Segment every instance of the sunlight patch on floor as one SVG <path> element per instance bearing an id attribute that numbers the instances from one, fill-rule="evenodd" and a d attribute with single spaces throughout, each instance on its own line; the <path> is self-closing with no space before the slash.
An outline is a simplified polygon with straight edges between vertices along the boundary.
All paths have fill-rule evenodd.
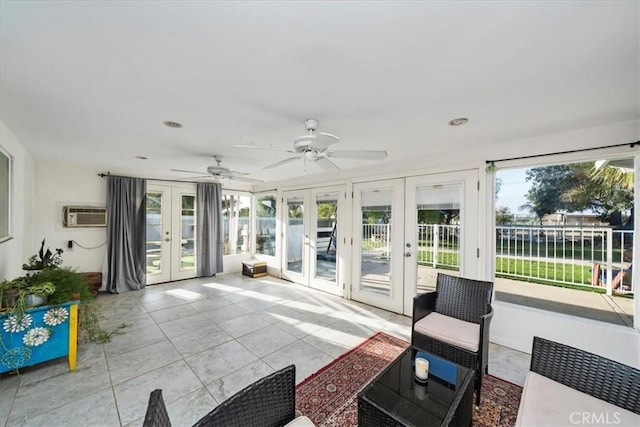
<path id="1" fill-rule="evenodd" d="M 195 300 L 203 296 L 202 295 L 202 294 L 196 292 L 190 291 L 183 289 L 171 289 L 173 290 L 164 291 L 164 293 L 173 296 L 186 300 Z"/>

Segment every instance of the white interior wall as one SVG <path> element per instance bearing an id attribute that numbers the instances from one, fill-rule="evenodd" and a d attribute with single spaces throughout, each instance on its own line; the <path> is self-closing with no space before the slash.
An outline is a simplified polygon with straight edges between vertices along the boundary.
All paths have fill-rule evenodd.
<path id="1" fill-rule="evenodd" d="M 11 220 L 10 231 L 12 239 L 0 244 L 0 280 L 11 279 L 24 274 L 21 267 L 32 253 L 31 248 L 31 229 L 33 222 L 31 215 L 31 206 L 33 198 L 33 178 L 34 170 L 33 159 L 31 155 L 4 124 L 0 120 L 0 144 L 12 157 L 12 168 L 13 190 L 11 204 Z"/>
<path id="2" fill-rule="evenodd" d="M 96 246 L 104 241 L 105 230 L 69 230 L 62 227 L 61 217 L 63 204 L 92 204 L 105 205 L 106 183 L 96 175 L 96 171 L 56 161 L 37 160 L 35 176 L 32 157 L 1 122 L 1 142 L 14 157 L 14 177 L 15 181 L 13 234 L 15 239 L 0 245 L 0 279 L 21 274 L 20 267 L 27 257 L 38 249 L 41 238 L 46 236 L 49 247 L 66 247 L 66 241 L 74 239 L 86 246 Z M 565 342 L 637 366 L 640 353 L 640 336 L 638 330 L 500 302 L 496 302 L 496 312 L 492 325 L 492 342 L 529 352 L 533 334 Z M 522 145 L 505 143 L 497 144 L 505 157 L 559 151 L 640 140 L 640 128 L 638 120 L 606 126 L 544 136 L 529 140 L 531 149 L 522 153 Z M 482 151 L 471 149 L 456 163 L 453 155 L 440 157 L 437 164 L 425 158 L 426 165 L 415 167 L 416 160 L 397 163 L 392 167 L 362 169 L 346 173 L 324 185 L 344 183 L 351 187 L 352 182 L 447 171 L 465 168 L 470 164 L 479 169 L 481 177 L 484 170 L 484 161 L 492 150 Z M 83 271 L 100 271 L 105 250 L 84 251 L 76 248 L 64 254 L 65 264 L 76 267 Z M 310 177 L 300 180 L 293 186 L 291 182 L 281 183 L 278 189 L 308 188 L 310 184 L 323 185 L 319 178 Z M 485 183 L 481 187 L 479 213 L 488 212 L 491 186 Z M 225 272 L 241 271 L 241 261 L 247 256 L 233 256 L 225 259 Z M 481 261 L 485 263 L 486 278 L 490 273 L 491 249 L 488 245 Z M 486 235 L 490 234 L 492 216 L 484 221 Z M 253 187 L 256 190 L 268 190 L 278 186 L 272 184 Z M 32 200 L 35 206 L 30 217 Z M 270 267 L 269 273 L 279 273 Z M 449 161 L 444 167 L 443 158 Z"/>
<path id="3" fill-rule="evenodd" d="M 33 221 L 32 226 L 31 252 L 35 253 L 39 249 L 41 240 L 46 238 L 46 246 L 52 249 L 63 248 L 63 265 L 72 267 L 85 272 L 101 272 L 106 251 L 106 227 L 88 227 L 68 228 L 63 226 L 63 206 L 83 206 L 106 207 L 106 180 L 97 175 L 100 171 L 61 161 L 49 160 L 35 160 L 35 180 Z M 72 250 L 66 247 L 69 240 L 75 240 Z"/>
<path id="4" fill-rule="evenodd" d="M 533 336 L 539 336 L 598 354 L 640 369 L 640 335 L 637 330 L 627 327 L 538 309 L 529 307 L 496 301 L 493 305 L 494 315 L 491 325 L 491 342 L 531 354 Z"/>

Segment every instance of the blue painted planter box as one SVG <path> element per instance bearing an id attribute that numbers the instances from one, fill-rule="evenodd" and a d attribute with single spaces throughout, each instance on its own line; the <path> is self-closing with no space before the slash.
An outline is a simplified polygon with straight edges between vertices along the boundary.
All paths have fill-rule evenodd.
<path id="1" fill-rule="evenodd" d="M 78 301 L 73 301 L 62 304 L 43 306 L 27 309 L 23 318 L 18 318 L 14 313 L 0 313 L 0 373 L 6 372 L 62 357 L 68 356 L 70 369 L 74 370 L 76 366 L 78 320 Z"/>

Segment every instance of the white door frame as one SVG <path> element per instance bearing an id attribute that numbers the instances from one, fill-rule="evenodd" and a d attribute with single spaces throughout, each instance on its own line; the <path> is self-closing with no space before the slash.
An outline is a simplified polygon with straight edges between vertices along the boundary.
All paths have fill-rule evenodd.
<path id="1" fill-rule="evenodd" d="M 353 221 L 352 272 L 351 298 L 364 303 L 398 313 L 402 313 L 403 305 L 404 247 L 403 243 L 404 235 L 404 179 L 400 178 L 362 183 L 354 183 L 353 188 L 353 202 L 352 217 Z M 375 293 L 362 287 L 361 277 L 362 269 L 362 214 L 362 191 L 381 191 L 387 190 L 392 191 L 391 209 L 392 213 L 390 225 L 389 241 L 391 248 L 389 259 L 389 274 L 390 286 L 389 295 Z"/>
<path id="2" fill-rule="evenodd" d="M 460 249 L 460 276 L 476 278 L 479 270 L 478 253 L 478 210 L 479 204 L 478 173 L 477 169 L 456 172 L 432 174 L 406 178 L 405 191 L 405 245 L 410 245 L 406 250 L 411 256 L 405 257 L 404 288 L 404 315 L 412 315 L 413 298 L 416 294 L 417 288 L 417 261 L 418 257 L 416 236 L 417 232 L 416 190 L 423 186 L 434 186 L 452 184 L 459 184 L 462 189 L 462 198 L 460 206 L 460 222 L 461 226 L 459 239 Z"/>
<path id="3" fill-rule="evenodd" d="M 147 192 L 157 192 L 162 194 L 161 209 L 161 222 L 162 220 L 160 260 L 161 269 L 159 273 L 146 275 L 146 284 L 153 284 L 171 281 L 196 277 L 196 268 L 182 269 L 181 264 L 182 225 L 181 216 L 182 208 L 181 204 L 183 195 L 192 195 L 195 199 L 196 193 L 195 184 L 185 184 L 181 186 L 152 183 L 147 184 Z M 194 235 L 197 240 L 197 229 Z"/>

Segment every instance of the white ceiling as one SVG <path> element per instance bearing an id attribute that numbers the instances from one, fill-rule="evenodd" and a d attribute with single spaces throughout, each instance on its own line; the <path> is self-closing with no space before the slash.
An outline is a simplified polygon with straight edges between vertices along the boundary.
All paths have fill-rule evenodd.
<path id="1" fill-rule="evenodd" d="M 205 170 L 213 154 L 224 155 L 223 166 L 250 173 L 253 178 L 271 181 L 322 172 L 319 167 L 295 162 L 269 171 L 261 168 L 289 156 L 285 153 L 234 148 L 233 144 L 255 144 L 290 149 L 294 138 L 305 133 L 303 119 L 318 118 L 320 130 L 342 137 L 332 148 L 347 150 L 388 150 L 386 163 L 485 146 L 490 154 L 492 144 L 640 118 L 639 93 L 639 1 L 425 2 L 154 2 L 148 1 L 22 2 L 0 1 L 0 119 L 35 157 L 67 160 L 114 173 L 161 178 L 184 178 L 169 168 Z M 376 162 L 335 159 L 340 168 L 362 167 Z M 456 128 L 447 126 L 448 119 L 468 116 L 469 124 Z M 167 119 L 183 123 L 183 129 L 170 129 L 161 123 Z"/>

